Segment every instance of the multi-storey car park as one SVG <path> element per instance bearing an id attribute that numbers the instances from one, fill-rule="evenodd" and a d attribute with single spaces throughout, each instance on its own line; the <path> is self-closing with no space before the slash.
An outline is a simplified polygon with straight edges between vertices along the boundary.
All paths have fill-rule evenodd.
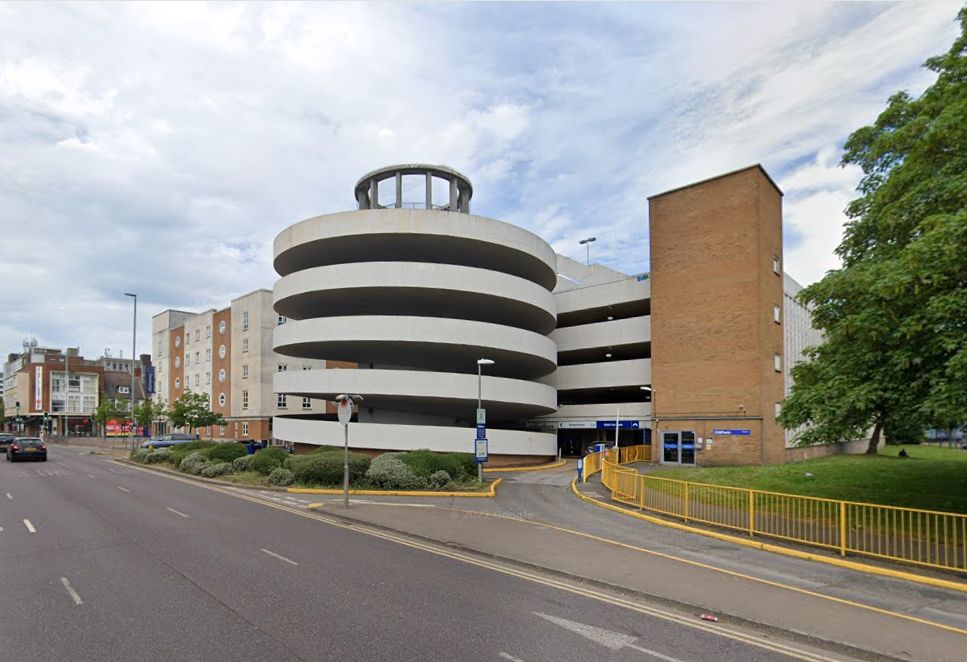
<path id="1" fill-rule="evenodd" d="M 350 447 L 373 452 L 422 448 L 438 451 L 472 451 L 478 387 L 487 416 L 491 460 L 497 464 L 581 453 L 593 442 L 659 445 L 653 461 L 686 464 L 779 462 L 803 456 L 775 421 L 787 386 L 788 367 L 801 356 L 784 355 L 784 338 L 793 338 L 797 353 L 816 340 L 807 311 L 790 297 L 799 286 L 782 272 L 781 193 L 762 168 L 755 166 L 650 198 L 652 272 L 630 275 L 558 256 L 543 239 L 517 226 L 469 213 L 473 189 L 468 178 L 447 167 L 414 164 L 386 167 L 363 176 L 355 187 L 356 210 L 309 218 L 282 231 L 274 242 L 274 267 L 281 277 L 274 288 L 274 309 L 289 321 L 275 330 L 274 351 L 283 356 L 344 361 L 343 369 L 275 374 L 275 392 L 291 396 L 330 399 L 341 392 L 365 396 L 350 427 Z M 344 431 L 328 409 L 326 414 L 282 414 L 274 420 L 274 436 L 296 444 L 339 444 Z M 492 360 L 478 383 L 478 359 Z M 415 188 L 420 200 L 403 200 Z"/>

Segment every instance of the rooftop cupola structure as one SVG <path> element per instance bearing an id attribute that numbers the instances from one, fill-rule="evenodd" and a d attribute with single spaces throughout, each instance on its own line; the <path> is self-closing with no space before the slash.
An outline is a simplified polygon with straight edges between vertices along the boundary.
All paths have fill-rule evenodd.
<path id="1" fill-rule="evenodd" d="M 364 175 L 355 185 L 355 196 L 358 210 L 394 208 L 400 209 L 404 208 L 448 211 L 470 214 L 470 202 L 473 192 L 472 186 L 468 178 L 455 170 L 442 166 L 422 164 L 405 164 L 381 168 Z M 404 191 L 403 180 L 405 176 L 419 176 L 425 178 L 424 197 L 414 201 L 404 201 Z M 380 204 L 380 184 L 392 180 L 395 184 L 395 195 L 392 203 Z M 437 186 L 446 186 L 449 193 L 448 200 L 445 204 L 434 204 L 434 180 Z"/>

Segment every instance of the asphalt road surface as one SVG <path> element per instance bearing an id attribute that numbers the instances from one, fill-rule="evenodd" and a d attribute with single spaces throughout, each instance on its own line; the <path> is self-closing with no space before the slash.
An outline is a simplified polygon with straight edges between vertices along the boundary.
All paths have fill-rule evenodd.
<path id="1" fill-rule="evenodd" d="M 446 552 L 327 522 L 317 514 L 295 512 L 195 484 L 118 465 L 107 458 L 72 449 L 51 447 L 48 462 L 0 463 L 0 662 L 154 661 L 244 662 L 265 660 L 563 662 L 596 660 L 688 662 L 748 662 L 802 659 L 816 662 L 848 659 L 752 631 L 699 620 L 695 615 L 594 595 L 551 578 L 543 581 L 499 564 L 451 558 Z"/>

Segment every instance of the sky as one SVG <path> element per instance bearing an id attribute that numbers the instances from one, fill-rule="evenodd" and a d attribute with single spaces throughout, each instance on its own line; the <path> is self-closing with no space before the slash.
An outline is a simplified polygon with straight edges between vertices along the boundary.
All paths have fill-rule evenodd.
<path id="1" fill-rule="evenodd" d="M 958 2 L 764 3 L 108 3 L 0 2 L 0 355 L 19 351 L 26 336 L 47 347 L 79 346 L 86 358 L 131 354 L 133 300 L 124 293 L 138 293 L 138 352 L 150 352 L 151 317 L 169 308 L 193 311 L 225 308 L 233 298 L 275 284 L 271 242 L 285 227 L 311 216 L 354 209 L 353 186 L 364 173 L 394 163 L 435 163 L 455 168 L 473 181 L 472 212 L 518 225 L 541 236 L 560 254 L 584 261 L 583 237 L 595 236 L 590 259 L 631 275 L 648 271 L 648 196 L 759 163 L 784 191 L 784 269 L 805 286 L 839 265 L 834 253 L 861 172 L 839 166 L 843 143 L 853 131 L 874 121 L 893 92 L 920 94 L 935 78 L 921 63 L 947 50 L 957 35 Z"/>

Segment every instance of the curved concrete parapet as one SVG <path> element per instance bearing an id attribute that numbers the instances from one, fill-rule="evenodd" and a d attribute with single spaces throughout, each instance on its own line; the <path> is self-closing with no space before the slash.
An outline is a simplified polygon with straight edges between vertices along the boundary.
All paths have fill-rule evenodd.
<path id="1" fill-rule="evenodd" d="M 552 248 L 536 235 L 516 226 L 485 217 L 432 210 L 378 209 L 330 214 L 305 220 L 282 231 L 274 241 L 274 269 L 282 276 L 311 268 L 337 264 L 383 262 L 411 262 L 460 265 L 504 273 L 531 281 L 552 292 L 556 284 L 556 256 Z"/>
<path id="2" fill-rule="evenodd" d="M 294 396 L 331 399 L 340 393 L 365 393 L 364 406 L 436 416 L 459 416 L 467 420 L 473 420 L 478 397 L 478 376 L 469 374 L 437 373 L 396 370 L 364 369 L 358 370 L 341 369 L 335 370 L 287 371 L 275 373 L 274 391 Z M 557 394 L 555 389 L 543 384 L 522 380 L 484 376 L 481 383 L 483 404 L 490 422 L 505 421 L 551 413 L 557 408 Z"/>
<path id="3" fill-rule="evenodd" d="M 417 449 L 427 449 L 439 452 L 474 452 L 475 429 L 471 427 L 462 428 L 438 426 L 361 423 L 350 423 L 349 428 L 349 446 L 355 449 L 368 449 L 390 451 L 403 451 Z M 494 429 L 488 431 L 489 454 L 494 455 L 556 456 L 557 452 L 556 434 Z M 322 445 L 341 445 L 345 442 L 343 426 L 337 422 L 277 417 L 273 421 L 273 433 L 276 438 L 286 441 Z"/>
<path id="4" fill-rule="evenodd" d="M 359 210 L 391 207 L 404 208 L 402 178 L 406 176 L 419 175 L 425 178 L 424 201 L 415 203 L 415 208 L 430 209 L 441 209 L 451 212 L 469 213 L 472 194 L 472 186 L 468 178 L 455 170 L 444 166 L 423 164 L 403 164 L 381 168 L 366 174 L 356 183 L 355 196 Z M 434 178 L 446 181 L 448 190 L 448 203 L 438 206 L 434 204 L 433 185 Z M 389 205 L 380 205 L 379 200 L 380 183 L 390 179 L 395 180 L 394 193 L 394 202 Z"/>
<path id="5" fill-rule="evenodd" d="M 400 366 L 436 371 L 458 373 L 477 372 L 477 358 L 486 357 L 497 362 L 487 368 L 487 374 L 520 379 L 533 379 L 548 375 L 555 370 L 557 351 L 554 342 L 545 336 L 533 332 L 506 326 L 474 321 L 420 317 L 388 316 L 350 316 L 290 321 L 276 329 L 274 339 L 275 351 L 286 356 Z"/>
<path id="6" fill-rule="evenodd" d="M 274 310 L 292 320 L 325 317 L 367 315 L 395 315 L 472 320 L 516 327 L 546 335 L 556 327 L 556 308 L 552 293 L 529 280 L 491 270 L 447 264 L 407 262 L 366 262 L 315 267 L 287 275 L 277 282 L 274 289 Z"/>

